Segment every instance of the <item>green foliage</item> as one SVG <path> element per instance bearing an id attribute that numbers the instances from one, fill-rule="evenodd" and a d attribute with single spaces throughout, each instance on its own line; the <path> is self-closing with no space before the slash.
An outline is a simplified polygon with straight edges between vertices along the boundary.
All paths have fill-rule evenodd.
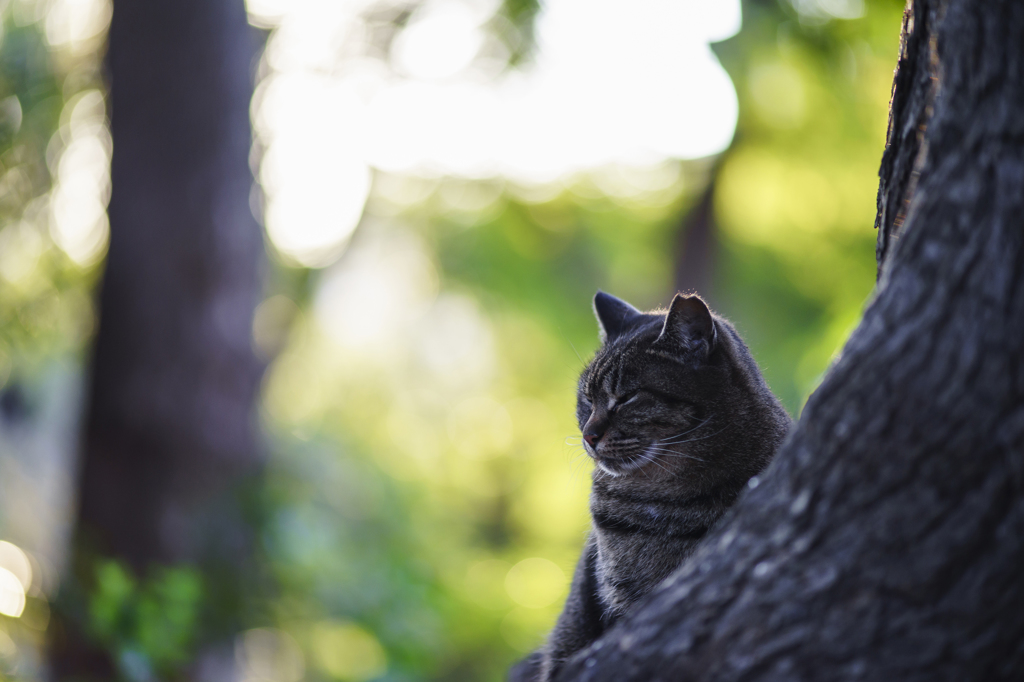
<path id="1" fill-rule="evenodd" d="M 515 187 L 496 181 L 378 177 L 364 221 L 340 265 L 322 272 L 276 268 L 270 293 L 289 297 L 299 312 L 267 374 L 261 413 L 272 451 L 264 489 L 254 496 L 262 572 L 273 581 L 274 590 L 239 590 L 238 613 L 219 620 L 278 632 L 304 656 L 306 680 L 500 680 L 508 664 L 538 644 L 556 616 L 587 525 L 587 458 L 565 440 L 579 434 L 572 415 L 575 374 L 598 343 L 589 300 L 599 287 L 647 308 L 666 304 L 672 292 L 674 247 L 685 213 L 704 187 L 708 163 L 672 163 L 656 169 L 648 193 L 621 197 L 604 170 L 544 189 Z M 868 0 L 864 17 L 846 20 L 801 17 L 788 2 L 746 1 L 742 33 L 715 48 L 737 89 L 741 115 L 736 139 L 718 166 L 715 205 L 719 243 L 712 296 L 717 307 L 735 321 L 790 411 L 797 412 L 857 318 L 874 282 L 873 203 L 903 2 Z M 42 218 L 51 181 L 46 150 L 60 148 L 60 117 L 77 93 L 98 86 L 98 55 L 71 65 L 46 50 L 40 23 L 9 23 L 1 48 L 0 105 L 16 95 L 24 117 L 17 130 L 0 122 L 0 182 L 13 193 L 0 194 L 0 389 L 13 365 L 20 381 L 61 354 L 82 357 L 91 331 L 94 269 L 75 266 L 53 242 Z M 183 566 L 158 569 L 141 581 L 117 561 L 98 562 L 82 616 L 96 641 L 113 655 L 126 679 L 173 675 L 198 648 L 227 633 L 207 627 L 223 577 Z M 495 29 L 516 62 L 529 54 L 536 0 L 505 0 Z M 352 282 L 330 289 L 331 279 L 361 258 L 382 280 L 360 292 L 380 295 L 415 290 L 414 300 L 342 301 Z M 409 319 L 364 342 L 351 335 L 359 320 L 341 314 L 357 303 L 378 310 L 392 304 Z M 470 211 L 452 199 L 471 190 L 492 198 Z M 418 183 L 415 201 L 395 201 L 403 186 Z"/>
<path id="2" fill-rule="evenodd" d="M 492 22 L 492 27 L 500 40 L 504 43 L 509 50 L 509 66 L 516 66 L 520 64 L 530 56 L 534 47 L 534 21 L 540 9 L 540 0 L 502 0 L 501 7 L 497 15 L 501 20 Z"/>
<path id="3" fill-rule="evenodd" d="M 158 568 L 144 581 L 137 581 L 125 566 L 113 559 L 96 563 L 95 585 L 88 598 L 89 623 L 87 630 L 97 643 L 111 653 L 126 680 L 151 680 L 154 673 L 164 676 L 189 660 L 194 650 L 195 638 L 203 597 L 202 576 L 196 569 L 187 566 Z"/>
<path id="4" fill-rule="evenodd" d="M 346 258 L 398 249 L 394 233 L 409 234 L 437 278 L 430 321 L 359 346 L 331 332 L 330 271 L 310 281 L 316 293 L 267 379 L 266 418 L 282 433 L 275 474 L 284 519 L 268 550 L 287 589 L 287 609 L 277 622 L 310 648 L 305 622 L 356 622 L 379 641 L 387 655 L 386 679 L 501 679 L 508 663 L 538 644 L 556 615 L 587 524 L 585 460 L 561 442 L 577 433 L 571 410 L 575 375 L 597 341 L 589 304 L 595 288 L 610 290 L 645 308 L 665 304 L 672 290 L 673 247 L 683 216 L 702 187 L 704 166 L 685 164 L 664 169 L 667 190 L 633 198 L 614 196 L 601 172 L 540 193 L 507 186 L 485 208 L 466 212 L 451 202 L 469 183 L 448 178 L 411 205 L 388 204 L 389 191 L 371 197 L 367 220 Z M 874 281 L 874 198 L 901 7 L 895 2 L 869 3 L 864 18 L 804 24 L 788 6 L 750 2 L 741 34 L 718 49 L 740 99 L 740 125 L 734 145 L 719 163 L 715 204 L 719 246 L 712 299 L 740 326 L 775 388 L 796 413 L 856 321 Z M 472 352 L 435 375 L 419 355 L 452 301 L 465 301 L 483 332 L 466 323 L 459 333 L 491 351 L 493 363 L 463 376 L 466 367 L 483 367 Z M 376 288 L 401 290 L 402 269 L 391 270 L 383 255 L 372 266 L 389 273 Z M 421 627 L 403 629 L 377 614 L 390 612 Z M 331 677 L 309 648 L 312 675 Z M 378 177 L 378 185 L 420 181 Z M 343 443 L 343 454 L 331 456 L 331 443 Z M 444 337 L 442 345 L 458 345 L 456 335 Z M 468 441 L 462 425 L 477 423 Z"/>
<path id="5" fill-rule="evenodd" d="M 267 604 L 266 619 L 294 639 L 305 655 L 306 679 L 499 680 L 511 662 L 539 644 L 558 613 L 586 528 L 587 460 L 565 440 L 578 434 L 573 415 L 573 387 L 582 362 L 598 343 L 589 303 L 595 288 L 610 290 L 645 308 L 665 304 L 671 295 L 674 245 L 685 214 L 705 183 L 708 163 L 667 164 L 638 185 L 658 188 L 632 196 L 616 195 L 614 179 L 601 169 L 564 185 L 530 190 L 493 181 L 429 180 L 378 175 L 363 223 L 341 264 L 305 279 L 283 272 L 276 294 L 289 296 L 301 310 L 266 379 L 263 417 L 274 437 L 262 545 L 280 593 Z M 805 26 L 789 8 L 749 2 L 743 32 L 719 50 L 737 86 L 741 115 L 737 140 L 720 163 L 716 199 L 719 245 L 712 298 L 740 327 L 788 408 L 797 412 L 857 317 L 874 280 L 872 223 L 875 186 L 899 17 L 893 3 L 869 4 L 865 18 Z M 363 665 L 345 668 L 331 650 L 364 651 Z M 491 198 L 468 210 L 456 199 L 469 191 Z M 396 317 L 367 312 L 393 309 Z"/>
<path id="6" fill-rule="evenodd" d="M 96 273 L 92 268 L 80 269 L 55 245 L 49 230 L 49 195 L 53 182 L 50 166 L 55 165 L 63 145 L 59 127 L 65 104 L 85 89 L 98 87 L 99 81 L 95 55 L 87 55 L 75 64 L 68 64 L 46 43 L 43 22 L 14 16 L 17 10 L 30 11 L 32 3 L 7 3 L 0 12 L 3 24 L 0 46 L 0 188 L 0 390 L 11 379 L 37 379 L 41 369 L 56 356 L 81 352 L 94 324 L 90 292 Z"/>
<path id="7" fill-rule="evenodd" d="M 23 0 L 0 4 L 0 170 L 0 396 L 5 420 L 2 436 L 16 435 L 3 443 L 5 479 L 4 506 L 0 530 L 6 540 L 18 517 L 33 520 L 25 526 L 45 537 L 56 529 L 43 528 L 57 500 L 31 500 L 32 491 L 54 490 L 53 451 L 60 439 L 48 441 L 46 457 L 38 455 L 31 442 L 60 433 L 62 425 L 55 423 L 78 399 L 53 392 L 73 389 L 78 371 L 68 369 L 79 364 L 94 326 L 91 296 L 97 268 L 79 266 L 57 245 L 51 233 L 51 199 L 61 155 L 66 147 L 68 107 L 84 91 L 100 88 L 99 48 L 102 38 L 77 46 L 74 56 L 62 46 L 50 44 L 46 35 L 46 9 L 55 4 Z M 39 662 L 50 614 L 46 593 L 29 594 L 23 616 L 0 623 L 0 668 L 23 681 L 41 677 Z M 24 452 L 25 461 L 39 459 L 30 466 L 8 459 L 12 450 Z M 49 481 L 29 480 L 36 464 L 51 477 Z M 34 427 L 40 431 L 25 440 L 16 440 Z"/>
<path id="8" fill-rule="evenodd" d="M 429 200 L 408 209 L 396 223 L 417 225 L 412 228 L 365 228 L 345 258 L 357 263 L 372 257 L 367 272 L 386 272 L 381 286 L 403 292 L 409 257 L 390 260 L 414 248 L 438 276 L 430 313 L 415 327 L 362 344 L 344 339 L 348 326 L 332 331 L 332 271 L 314 279 L 317 291 L 268 374 L 264 402 L 266 418 L 276 433 L 264 547 L 284 595 L 277 605 L 275 622 L 305 647 L 308 679 L 333 679 L 331 664 L 318 653 L 316 633 L 336 622 L 357 625 L 384 649 L 388 669 L 381 679 L 498 680 L 511 662 L 536 645 L 557 614 L 586 524 L 586 483 L 580 451 L 572 452 L 564 440 L 575 433 L 572 403 L 580 353 L 590 353 L 598 341 L 589 302 L 597 286 L 612 286 L 644 305 L 655 305 L 670 282 L 671 265 L 662 256 L 682 200 L 677 185 L 645 204 L 606 199 L 586 180 L 539 203 L 510 194 L 498 196 L 485 214 L 466 215 L 451 211 L 441 198 L 457 190 L 462 181 L 445 180 Z M 460 348 L 451 362 L 436 368 L 433 354 Z M 336 295 L 362 288 L 352 281 Z M 360 319 L 344 319 L 343 325 L 360 326 Z"/>
<path id="9" fill-rule="evenodd" d="M 723 310 L 738 322 L 773 387 L 793 413 L 798 411 L 854 325 L 875 280 L 873 227 L 878 168 L 884 143 L 889 98 L 903 6 L 898 0 L 868 0 L 863 17 L 831 20 L 824 15 L 800 15 L 789 2 L 766 3 L 749 0 L 743 3 L 743 30 L 736 36 L 714 47 L 736 87 L 741 111 L 736 138 L 721 164 L 715 200 L 723 251 L 717 284 Z"/>

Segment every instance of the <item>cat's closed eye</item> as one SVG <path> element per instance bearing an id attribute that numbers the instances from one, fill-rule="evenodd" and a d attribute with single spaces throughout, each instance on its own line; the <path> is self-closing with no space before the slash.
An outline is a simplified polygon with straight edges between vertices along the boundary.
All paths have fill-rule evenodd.
<path id="1" fill-rule="evenodd" d="M 619 400 L 618 404 L 621 408 L 621 406 L 635 402 L 641 395 L 641 390 L 638 389 L 627 395 Z"/>
<path id="2" fill-rule="evenodd" d="M 609 407 L 609 412 L 612 414 L 616 413 L 621 407 L 635 401 L 639 397 L 640 391 L 638 390 L 630 393 L 621 398 L 613 399 Z"/>

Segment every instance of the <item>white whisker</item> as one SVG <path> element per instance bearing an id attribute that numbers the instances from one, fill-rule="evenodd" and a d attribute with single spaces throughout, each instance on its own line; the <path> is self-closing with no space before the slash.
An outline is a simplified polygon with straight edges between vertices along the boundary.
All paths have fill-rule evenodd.
<path id="1" fill-rule="evenodd" d="M 678 441 L 674 440 L 693 432 L 711 422 L 714 417 L 714 414 L 710 415 L 698 424 L 689 429 L 682 432 L 661 440 L 662 443 L 667 444 L 674 444 Z M 687 442 L 686 440 L 681 442 Z"/>

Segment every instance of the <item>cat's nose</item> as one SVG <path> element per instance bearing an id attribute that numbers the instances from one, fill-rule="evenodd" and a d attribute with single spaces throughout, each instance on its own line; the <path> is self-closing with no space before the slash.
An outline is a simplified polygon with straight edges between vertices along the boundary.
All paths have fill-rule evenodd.
<path id="1" fill-rule="evenodd" d="M 593 448 L 595 448 L 607 429 L 607 422 L 603 420 L 596 421 L 592 419 L 585 424 L 583 432 L 583 438 L 585 442 Z"/>

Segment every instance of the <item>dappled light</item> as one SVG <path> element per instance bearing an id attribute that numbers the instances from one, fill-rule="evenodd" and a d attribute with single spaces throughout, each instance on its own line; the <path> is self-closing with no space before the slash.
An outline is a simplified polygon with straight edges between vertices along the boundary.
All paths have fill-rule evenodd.
<path id="1" fill-rule="evenodd" d="M 387 661 L 385 652 L 375 637 L 364 629 L 354 624 L 334 621 L 324 621 L 314 625 L 311 635 L 312 648 L 317 663 L 322 670 L 334 678 L 354 682 L 364 682 L 381 677 L 387 671 Z"/>
<path id="2" fill-rule="evenodd" d="M 22 586 L 22 591 L 27 592 L 33 588 L 33 571 L 31 561 L 28 556 L 22 549 L 7 541 L 0 541 L 0 566 L 12 574 Z"/>
<path id="3" fill-rule="evenodd" d="M 506 590 L 514 602 L 528 608 L 543 608 L 564 597 L 567 587 L 566 575 L 555 563 L 543 558 L 529 558 L 521 561 L 511 568 L 505 578 Z"/>
<path id="4" fill-rule="evenodd" d="M 110 197 L 110 158 L 112 144 L 106 122 L 105 99 L 99 90 L 89 90 L 75 96 L 66 104 L 61 117 L 60 139 L 52 141 L 55 170 L 55 183 L 52 191 L 50 232 L 55 242 L 78 264 L 84 266 L 92 265 L 102 257 L 109 238 L 109 224 L 106 213 L 106 205 Z"/>
<path id="5" fill-rule="evenodd" d="M 469 3 L 448 2 L 444 3 L 428 3 L 415 11 L 392 45 L 391 58 L 393 64 L 399 73 L 414 79 L 427 80 L 441 80 L 454 76 L 468 67 L 483 45 L 485 38 L 481 25 L 488 18 L 486 4 L 478 2 L 475 6 Z"/>
<path id="6" fill-rule="evenodd" d="M 85 54 L 94 49 L 102 41 L 112 15 L 112 0 L 55 0 L 49 3 L 33 3 L 38 7 L 45 7 L 45 35 L 48 42 L 58 49 L 65 49 L 75 56 Z M 20 3 L 27 5 L 31 3 Z"/>
<path id="7" fill-rule="evenodd" d="M 278 630 L 262 628 L 247 631 L 239 636 L 236 645 L 236 656 L 243 671 L 244 680 L 253 682 L 265 680 L 269 682 L 298 682 L 304 677 L 305 669 L 304 657 L 297 643 L 287 634 Z"/>
<path id="8" fill-rule="evenodd" d="M 0 568 L 0 614 L 13 618 L 18 618 L 22 615 L 25 605 L 25 592 L 24 587 L 15 575 L 5 568 Z"/>
<path id="9" fill-rule="evenodd" d="M 392 353 L 394 346 L 411 337 L 415 324 L 427 315 L 437 296 L 437 275 L 434 265 L 417 238 L 410 234 L 377 235 L 373 241 L 365 240 L 350 250 L 344 261 L 325 273 L 317 294 L 315 308 L 317 317 L 327 333 L 347 350 L 363 347 L 370 353 Z"/>
<path id="10" fill-rule="evenodd" d="M 323 265 L 337 255 L 354 228 L 367 197 L 368 167 L 392 173 L 451 174 L 479 178 L 503 176 L 525 184 L 545 184 L 588 169 L 618 164 L 655 168 L 670 158 L 695 158 L 720 152 L 730 141 L 737 116 L 735 90 L 706 44 L 732 35 L 739 27 L 738 6 L 732 2 L 709 4 L 646 0 L 624 15 L 614 3 L 551 2 L 538 17 L 536 56 L 519 71 L 493 70 L 500 57 L 489 52 L 485 26 L 498 8 L 488 1 L 429 1 L 417 7 L 389 44 L 387 61 L 359 51 L 360 35 L 374 30 L 368 16 L 387 7 L 365 2 L 342 3 L 327 10 L 316 2 L 280 4 L 264 1 L 249 3 L 255 23 L 278 26 L 268 43 L 265 59 L 268 74 L 254 100 L 254 125 L 266 149 L 259 172 L 267 198 L 264 218 L 270 238 L 284 256 L 307 266 Z M 349 48 L 341 51 L 333 47 L 341 39 Z"/>
<path id="11" fill-rule="evenodd" d="M 21 548 L 7 541 L 0 541 L 0 614 L 12 618 L 20 618 L 25 611 L 27 596 L 30 591 L 38 592 L 38 582 L 33 582 L 33 572 L 32 563 L 29 557 Z M 4 655 L 3 648 L 3 642 L 0 642 L 0 656 Z"/>

